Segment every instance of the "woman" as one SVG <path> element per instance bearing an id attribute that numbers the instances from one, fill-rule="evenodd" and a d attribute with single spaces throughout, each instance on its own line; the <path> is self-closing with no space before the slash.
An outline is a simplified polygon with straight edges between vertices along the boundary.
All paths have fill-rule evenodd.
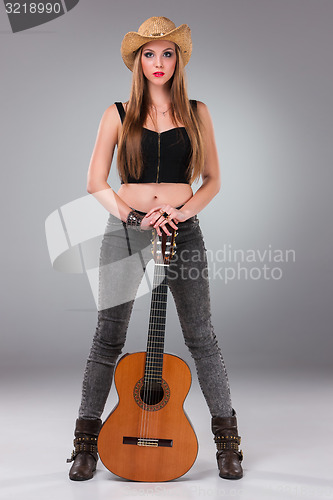
<path id="1" fill-rule="evenodd" d="M 199 101 L 188 101 L 183 69 L 190 59 L 192 47 L 190 28 L 184 24 L 178 27 L 166 17 L 152 17 L 145 21 L 136 32 L 128 32 L 122 41 L 121 52 L 125 64 L 134 74 L 129 102 L 113 104 L 103 113 L 88 173 L 88 192 L 94 195 L 110 213 L 101 249 L 100 268 L 98 324 L 84 374 L 81 404 L 75 430 L 74 449 L 70 461 L 74 461 L 69 474 L 71 480 L 85 480 L 93 477 L 97 460 L 97 438 L 101 425 L 101 416 L 110 390 L 115 364 L 122 350 L 135 296 L 147 263 L 151 259 L 150 247 L 151 229 L 155 228 L 160 236 L 163 231 L 169 234 L 168 226 L 177 230 L 177 260 L 171 260 L 169 286 L 175 301 L 185 341 L 195 361 L 199 382 L 212 417 L 212 428 L 217 446 L 217 458 L 220 476 L 229 479 L 242 478 L 242 452 L 238 450 L 239 440 L 236 415 L 231 403 L 229 384 L 222 356 L 211 323 L 210 302 L 206 252 L 197 214 L 210 202 L 220 189 L 220 175 L 212 122 L 206 105 Z M 112 190 L 107 181 L 116 143 L 118 145 L 117 164 L 122 184 L 117 193 Z M 193 196 L 191 184 L 202 177 L 202 185 Z"/>

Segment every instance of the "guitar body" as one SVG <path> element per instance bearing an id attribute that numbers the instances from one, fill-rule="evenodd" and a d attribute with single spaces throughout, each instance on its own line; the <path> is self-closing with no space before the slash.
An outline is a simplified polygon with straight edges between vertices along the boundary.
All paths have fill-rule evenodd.
<path id="1" fill-rule="evenodd" d="M 111 472 L 121 477 L 135 481 L 154 482 L 167 481 L 180 477 L 190 469 L 196 458 L 198 450 L 198 442 L 194 431 L 183 409 L 183 404 L 191 384 L 191 374 L 189 368 L 185 362 L 176 356 L 168 354 L 163 354 L 163 363 L 162 382 L 159 386 L 159 390 L 152 395 L 144 387 L 144 376 L 146 360 L 146 351 L 123 356 L 118 363 L 115 372 L 115 383 L 119 399 L 118 403 L 102 426 L 98 439 L 98 451 L 102 462 Z"/>

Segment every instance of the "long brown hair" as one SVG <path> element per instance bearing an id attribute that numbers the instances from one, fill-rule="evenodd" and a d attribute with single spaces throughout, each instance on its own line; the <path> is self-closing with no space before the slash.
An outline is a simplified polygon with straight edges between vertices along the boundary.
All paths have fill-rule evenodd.
<path id="1" fill-rule="evenodd" d="M 137 52 L 134 63 L 131 90 L 118 146 L 117 161 L 117 167 L 121 179 L 126 183 L 129 175 L 136 179 L 140 178 L 143 168 L 141 149 L 142 128 L 149 113 L 150 98 L 147 83 L 141 65 L 142 46 Z M 199 179 L 204 167 L 205 153 L 202 131 L 203 124 L 198 114 L 192 107 L 188 99 L 183 62 L 178 45 L 175 44 L 177 60 L 174 73 L 170 81 L 170 92 L 171 102 L 170 113 L 173 124 L 177 126 L 177 120 L 185 126 L 191 143 L 191 155 L 187 173 L 190 184 Z"/>

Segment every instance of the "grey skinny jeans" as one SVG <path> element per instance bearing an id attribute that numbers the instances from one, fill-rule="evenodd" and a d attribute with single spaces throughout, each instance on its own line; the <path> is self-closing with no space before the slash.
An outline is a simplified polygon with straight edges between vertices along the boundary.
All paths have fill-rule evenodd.
<path id="1" fill-rule="evenodd" d="M 142 280 L 147 263 L 152 259 L 151 246 L 152 231 L 146 230 L 141 232 L 131 228 L 127 228 L 124 222 L 110 214 L 103 238 L 100 252 L 98 321 L 91 349 L 86 364 L 82 388 L 82 398 L 78 417 L 86 419 L 101 418 L 111 386 L 116 363 L 124 345 L 128 326 L 137 290 Z M 194 216 L 178 225 L 176 240 L 176 253 L 170 262 L 168 273 L 168 284 L 174 299 L 185 343 L 194 359 L 200 386 L 212 416 L 232 416 L 232 406 L 228 378 L 221 351 L 218 344 L 211 321 L 211 310 L 206 251 L 198 217 Z"/>

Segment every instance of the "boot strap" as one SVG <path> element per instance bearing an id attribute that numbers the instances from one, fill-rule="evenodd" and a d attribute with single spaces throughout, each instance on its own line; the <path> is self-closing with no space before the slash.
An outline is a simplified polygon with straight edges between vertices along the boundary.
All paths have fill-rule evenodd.
<path id="1" fill-rule="evenodd" d="M 81 452 L 87 452 L 93 455 L 96 460 L 97 458 L 97 437 L 92 437 L 88 436 L 86 437 L 79 437 L 75 438 L 73 442 L 74 444 L 74 449 L 72 452 L 71 456 L 68 460 L 67 458 L 67 463 L 74 461 L 77 455 Z"/>
<path id="2" fill-rule="evenodd" d="M 224 449 L 234 449 L 236 446 L 236 450 L 241 442 L 241 436 L 237 436 L 231 435 L 230 436 L 226 435 L 222 435 L 220 436 L 216 436 L 215 435 L 214 440 L 218 448 L 219 445 L 226 445 L 231 446 L 231 448 L 227 448 L 227 447 Z"/>

